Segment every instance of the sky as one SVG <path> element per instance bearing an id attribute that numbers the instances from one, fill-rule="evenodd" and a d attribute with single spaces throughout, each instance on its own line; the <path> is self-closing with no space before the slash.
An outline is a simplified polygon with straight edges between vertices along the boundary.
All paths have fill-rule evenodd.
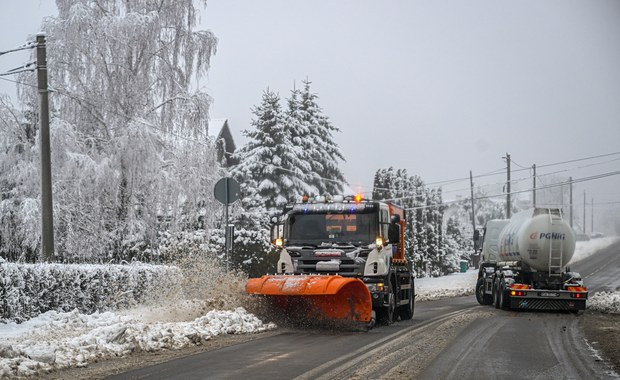
<path id="1" fill-rule="evenodd" d="M 335 137 L 347 161 L 341 166 L 352 190 L 370 192 L 375 171 L 392 166 L 420 176 L 426 183 L 443 185 L 445 200 L 468 195 L 470 169 L 474 176 L 493 172 L 497 175 L 473 178 L 476 185 L 489 194 L 502 194 L 507 153 L 511 155 L 514 184 L 512 191 L 532 188 L 530 166 L 537 164 L 538 187 L 569 178 L 578 179 L 620 171 L 620 154 L 550 166 L 545 165 L 620 152 L 620 2 L 615 0 L 479 1 L 371 1 L 209 0 L 201 15 L 200 28 L 210 30 L 220 39 L 208 77 L 199 84 L 213 97 L 212 118 L 227 118 L 238 146 L 246 142 L 241 130 L 250 129 L 252 107 L 258 104 L 266 87 L 286 98 L 294 86 L 309 78 L 325 114 L 340 131 Z M 0 17 L 0 51 L 24 43 L 28 34 L 37 33 L 42 17 L 56 13 L 52 1 L 24 0 L 5 8 Z M 587 219 L 592 218 L 589 206 L 594 198 L 595 226 L 610 229 L 609 210 L 620 210 L 620 175 L 574 184 L 574 214 L 582 219 L 583 193 L 586 191 Z M 20 65 L 26 58 L 11 63 L 7 56 L 0 57 L 1 72 Z M 12 91 L 8 82 L 0 81 L 0 92 Z"/>

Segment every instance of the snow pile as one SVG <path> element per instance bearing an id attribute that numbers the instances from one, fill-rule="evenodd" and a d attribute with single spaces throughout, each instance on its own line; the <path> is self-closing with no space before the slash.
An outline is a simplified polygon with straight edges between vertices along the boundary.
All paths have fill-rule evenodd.
<path id="1" fill-rule="evenodd" d="M 603 313 L 616 314 L 620 314 L 620 292 L 598 292 L 588 299 L 587 304 L 588 309 L 595 310 Z"/>
<path id="2" fill-rule="evenodd" d="M 416 301 L 424 301 L 444 298 L 470 295 L 475 294 L 475 287 L 478 270 L 474 269 L 470 269 L 465 273 L 455 273 L 445 276 L 434 278 L 424 278 L 416 279 L 415 283 L 416 295 Z"/>
<path id="3" fill-rule="evenodd" d="M 611 245 L 620 240 L 620 237 L 603 237 L 605 238 L 592 239 L 588 241 L 580 241 L 576 242 L 575 252 L 571 261 L 571 263 L 577 262 Z"/>
<path id="4" fill-rule="evenodd" d="M 89 361 L 98 360 L 127 355 L 134 352 L 143 351 L 151 352 L 166 349 L 178 349 L 191 345 L 197 345 L 221 334 L 240 334 L 261 332 L 277 328 L 273 323 L 265 324 L 255 316 L 249 313 L 241 306 L 232 311 L 211 310 L 205 315 L 188 322 L 147 322 L 140 318 L 108 312 L 89 315 L 80 314 L 77 310 L 65 313 L 50 311 L 21 324 L 11 322 L 0 326 L 0 378 L 15 376 L 28 376 L 61 368 L 86 366 Z"/>

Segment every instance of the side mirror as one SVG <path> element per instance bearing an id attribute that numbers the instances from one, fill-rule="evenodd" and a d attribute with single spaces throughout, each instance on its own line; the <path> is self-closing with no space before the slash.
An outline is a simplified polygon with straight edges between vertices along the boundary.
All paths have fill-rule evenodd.
<path id="1" fill-rule="evenodd" d="M 388 240 L 390 244 L 398 244 L 400 241 L 400 226 L 397 224 L 391 223 L 388 228 Z"/>
<path id="2" fill-rule="evenodd" d="M 480 233 L 478 229 L 474 230 L 473 238 L 474 244 L 474 249 L 476 250 L 480 249 L 481 245 L 481 242 Z"/>

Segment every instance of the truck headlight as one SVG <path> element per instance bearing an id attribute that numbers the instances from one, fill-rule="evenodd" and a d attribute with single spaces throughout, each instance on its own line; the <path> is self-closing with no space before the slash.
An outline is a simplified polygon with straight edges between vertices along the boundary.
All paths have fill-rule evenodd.
<path id="1" fill-rule="evenodd" d="M 380 292 L 384 291 L 384 283 L 370 283 L 372 284 L 367 284 L 367 286 L 370 292 Z"/>

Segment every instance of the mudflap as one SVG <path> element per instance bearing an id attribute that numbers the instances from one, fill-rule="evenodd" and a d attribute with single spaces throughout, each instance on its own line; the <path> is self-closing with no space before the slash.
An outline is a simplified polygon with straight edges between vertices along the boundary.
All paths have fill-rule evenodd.
<path id="1" fill-rule="evenodd" d="M 371 296 L 365 283 L 358 279 L 339 276 L 315 275 L 272 275 L 259 278 L 249 279 L 246 286 L 247 293 L 264 296 L 272 306 L 291 316 L 295 316 L 315 321 L 336 322 L 354 322 L 370 325 L 374 323 L 373 317 Z"/>

